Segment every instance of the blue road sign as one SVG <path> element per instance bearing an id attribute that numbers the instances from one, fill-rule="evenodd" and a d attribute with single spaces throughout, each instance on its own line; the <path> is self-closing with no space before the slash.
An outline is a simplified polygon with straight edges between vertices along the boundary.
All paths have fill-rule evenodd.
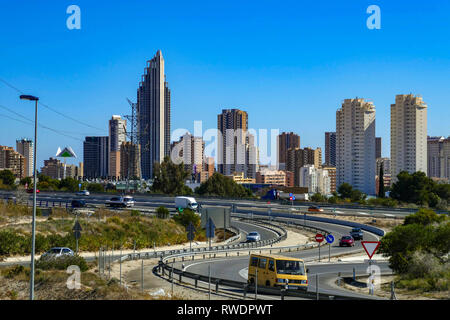
<path id="1" fill-rule="evenodd" d="M 214 238 L 215 234 L 215 226 L 213 221 L 210 217 L 206 224 L 206 237 L 209 238 Z"/>
<path id="2" fill-rule="evenodd" d="M 295 200 L 295 196 L 292 197 L 293 201 Z"/>
<path id="3" fill-rule="evenodd" d="M 288 194 L 290 195 L 288 196 L 293 197 L 293 194 L 291 193 Z"/>
<path id="4" fill-rule="evenodd" d="M 191 221 L 186 229 L 187 233 L 187 237 L 189 241 L 190 241 L 194 240 L 195 236 L 195 233 L 196 231 L 194 226 Z"/>
<path id="5" fill-rule="evenodd" d="M 333 237 L 330 233 L 326 238 L 327 243 L 331 244 L 332 243 L 334 242 L 334 235 Z"/>

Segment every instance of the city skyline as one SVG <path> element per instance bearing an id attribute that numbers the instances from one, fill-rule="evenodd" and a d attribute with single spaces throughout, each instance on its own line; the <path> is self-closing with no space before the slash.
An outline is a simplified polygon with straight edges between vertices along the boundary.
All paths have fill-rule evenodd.
<path id="1" fill-rule="evenodd" d="M 180 25 L 176 21 L 185 5 L 165 19 L 171 23 L 163 35 L 153 34 L 150 41 L 138 41 L 141 30 L 134 35 L 104 26 L 105 18 L 100 17 L 101 6 L 81 1 L 79 5 L 85 18 L 80 31 L 68 31 L 64 24 L 59 30 L 57 16 L 63 7 L 29 4 L 29 10 L 22 11 L 5 3 L 9 13 L 0 23 L 8 23 L 9 34 L 1 31 L 7 45 L 2 53 L 0 78 L 20 91 L 35 93 L 46 106 L 84 123 L 78 123 L 62 117 L 44 106 L 39 107 L 39 122 L 66 135 L 56 133 L 39 128 L 38 168 L 54 153 L 59 145 L 71 145 L 79 157 L 74 163 L 81 160 L 84 136 L 108 136 L 107 121 L 115 114 L 120 115 L 131 114 L 126 98 L 136 101 L 136 84 L 142 74 L 143 62 L 149 60 L 157 50 L 162 50 L 167 62 L 165 72 L 170 78 L 172 92 L 172 132 L 178 128 L 185 128 L 192 133 L 194 121 L 202 120 L 204 130 L 216 127 L 216 114 L 226 108 L 238 108 L 250 113 L 250 128 L 278 129 L 282 132 L 294 132 L 302 137 L 302 145 L 325 150 L 323 134 L 335 130 L 334 113 L 344 99 L 361 97 L 373 102 L 377 107 L 377 136 L 382 138 L 382 157 L 390 157 L 390 106 L 394 97 L 399 94 L 422 95 L 429 106 L 427 134 L 431 136 L 449 136 L 442 118 L 450 118 L 450 113 L 445 95 L 450 64 L 450 51 L 447 45 L 436 50 L 433 40 L 423 31 L 415 32 L 411 48 L 405 49 L 402 42 L 413 39 L 408 33 L 401 42 L 397 41 L 405 26 L 413 30 L 424 25 L 424 20 L 411 24 L 418 12 L 428 11 L 427 29 L 436 28 L 435 38 L 450 30 L 450 25 L 441 18 L 445 8 L 412 1 L 407 8 L 385 2 L 380 3 L 383 15 L 382 30 L 368 30 L 365 25 L 365 4 L 340 6 L 332 3 L 302 5 L 289 3 L 300 10 L 302 17 L 287 13 L 282 14 L 256 31 L 253 27 L 269 19 L 269 11 L 261 9 L 249 20 L 238 14 L 234 15 L 234 3 L 223 9 L 223 15 L 234 20 L 236 26 L 226 24 L 228 20 L 221 16 L 199 40 L 189 38 L 180 42 L 177 35 Z M 0 107 L 2 145 L 14 146 L 17 138 L 32 135 L 33 125 L 13 120 L 28 121 Z M 18 100 L 18 92 L 0 80 L 0 104 L 32 120 L 33 116 L 29 106 Z M 60 40 L 37 48 L 17 43 L 13 37 L 20 31 L 32 36 L 31 42 L 44 41 L 49 34 Z M 196 5 L 190 10 L 192 14 L 185 32 L 202 25 L 194 19 L 207 13 L 216 16 L 216 4 L 210 4 L 202 12 L 194 13 Z M 111 10 L 115 15 L 122 9 L 133 17 L 142 13 L 137 9 L 154 8 L 148 4 L 132 4 L 128 6 L 112 5 Z M 279 25 L 295 29 L 275 38 L 270 26 L 286 18 L 291 18 Z M 91 50 L 91 56 L 86 56 L 85 49 L 98 34 L 106 36 L 100 45 Z M 41 13 L 49 21 L 34 26 L 30 13 Z M 327 14 L 322 26 L 315 22 L 331 5 L 337 16 Z M 230 47 L 225 49 L 211 37 L 215 31 Z M 123 25 L 124 30 L 132 31 L 143 25 L 135 23 Z M 111 50 L 109 43 L 116 32 L 118 49 Z M 273 42 L 265 45 L 260 36 L 268 33 Z M 346 42 L 351 36 L 360 44 L 359 48 Z M 149 20 L 143 26 L 153 27 L 161 20 Z M 14 21 L 20 13 L 24 15 L 23 26 Z M 397 9 L 407 13 L 408 17 L 396 16 Z M 324 53 L 329 46 L 334 47 L 333 54 Z M 289 37 L 298 41 L 282 42 Z M 317 43 L 316 38 L 324 39 L 324 43 Z M 96 20 L 87 20 L 88 13 Z M 244 32 L 237 35 L 237 27 Z M 317 116 L 320 121 L 309 121 Z M 55 31 L 48 31 L 50 25 Z M 156 7 L 166 6 L 160 3 Z"/>

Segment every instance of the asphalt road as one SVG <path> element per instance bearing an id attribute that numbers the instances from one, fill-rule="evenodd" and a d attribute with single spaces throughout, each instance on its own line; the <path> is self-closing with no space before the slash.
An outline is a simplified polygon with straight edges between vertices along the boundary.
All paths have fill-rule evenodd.
<path id="1" fill-rule="evenodd" d="M 317 260 L 319 256 L 319 248 L 287 253 L 283 251 L 282 255 L 304 259 L 309 270 L 308 276 L 309 280 L 308 291 L 316 292 L 315 279 L 318 274 L 319 292 L 322 293 L 340 295 L 344 294 L 353 297 L 367 297 L 367 296 L 345 290 L 336 286 L 335 281 L 339 272 L 341 272 L 341 276 L 352 276 L 354 267 L 357 275 L 364 275 L 368 274 L 368 263 L 339 263 L 327 264 L 329 251 L 333 256 L 359 252 L 364 253 L 361 243 L 357 241 L 355 247 L 339 247 L 337 242 L 340 237 L 349 233 L 351 228 L 332 224 L 317 222 L 309 222 L 308 226 L 314 226 L 328 230 L 336 239 L 329 249 L 328 244 L 321 246 L 320 253 L 322 264 L 317 264 Z M 221 278 L 236 281 L 240 281 L 244 284 L 246 280 L 249 255 L 241 256 L 237 257 L 231 257 L 189 262 L 184 262 L 185 270 L 191 272 L 207 276 L 209 271 L 207 266 L 211 263 L 211 277 Z M 377 236 L 364 231 L 364 240 L 373 241 L 379 240 Z M 391 272 L 386 262 L 377 263 L 382 273 Z M 176 267 L 181 268 L 181 264 L 176 265 Z M 266 298 L 276 298 L 274 297 L 266 296 Z M 241 228 L 247 228 L 243 224 Z"/>
<path id="2" fill-rule="evenodd" d="M 289 205 L 284 205 L 277 203 L 269 203 L 261 201 L 238 200 L 199 198 L 195 198 L 202 206 L 230 206 L 233 204 L 240 208 L 245 208 L 246 210 L 265 211 L 270 209 L 274 212 L 280 212 L 293 211 L 306 212 L 309 206 L 308 204 L 303 204 L 297 203 L 293 206 Z M 338 206 L 335 208 L 327 207 L 323 207 L 324 212 L 333 213 L 337 215 L 344 215 L 349 214 L 354 215 L 376 217 L 403 217 L 412 213 L 409 211 L 402 211 L 397 209 L 383 208 L 343 208 Z M 84 199 L 89 205 L 101 206 L 105 206 L 105 201 L 110 199 L 114 195 L 102 194 L 92 194 L 89 196 L 78 196 L 74 193 L 52 192 L 40 192 L 37 196 L 37 201 L 61 202 L 69 202 L 74 199 Z M 174 201 L 174 197 L 169 197 L 157 195 L 134 195 L 136 209 L 143 208 L 153 208 L 163 206 L 170 208 L 175 208 Z M 15 192 L 0 190 L 0 198 L 6 198 L 9 196 L 15 196 Z M 30 193 L 28 199 L 32 201 L 32 196 Z"/>

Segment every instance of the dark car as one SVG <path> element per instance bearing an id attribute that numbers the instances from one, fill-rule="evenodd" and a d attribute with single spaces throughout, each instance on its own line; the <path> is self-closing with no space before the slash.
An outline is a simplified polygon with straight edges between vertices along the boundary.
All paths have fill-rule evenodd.
<path id="1" fill-rule="evenodd" d="M 73 208 L 77 208 L 86 207 L 86 202 L 83 200 L 72 200 L 71 205 Z"/>
<path id="2" fill-rule="evenodd" d="M 27 193 L 34 193 L 34 189 L 27 189 Z M 40 192 L 39 189 L 36 189 L 36 193 L 39 193 Z"/>
<path id="3" fill-rule="evenodd" d="M 308 209 L 309 212 L 323 212 L 323 209 L 317 206 L 310 206 Z"/>
<path id="4" fill-rule="evenodd" d="M 363 233 L 361 229 L 362 228 L 353 228 L 350 233 L 350 234 L 353 238 L 355 240 L 363 240 Z"/>
<path id="5" fill-rule="evenodd" d="M 347 246 L 354 246 L 355 244 L 354 240 L 352 236 L 343 236 L 340 240 L 339 245 L 340 247 Z"/>

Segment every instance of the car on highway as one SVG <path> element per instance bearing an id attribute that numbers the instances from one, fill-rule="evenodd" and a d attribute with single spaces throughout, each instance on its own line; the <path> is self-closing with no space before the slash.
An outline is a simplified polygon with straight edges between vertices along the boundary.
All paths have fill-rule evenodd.
<path id="1" fill-rule="evenodd" d="M 53 247 L 42 255 L 41 258 L 57 258 L 65 256 L 74 256 L 74 252 L 69 248 L 65 247 Z"/>
<path id="2" fill-rule="evenodd" d="M 87 206 L 86 201 L 77 199 L 75 199 L 71 201 L 71 204 L 72 208 L 80 208 L 85 207 Z"/>
<path id="3" fill-rule="evenodd" d="M 323 212 L 323 209 L 317 206 L 310 206 L 308 209 L 309 212 Z"/>
<path id="4" fill-rule="evenodd" d="M 353 228 L 350 233 L 350 234 L 353 238 L 355 240 L 363 240 L 363 233 L 361 229 L 362 228 Z"/>
<path id="5" fill-rule="evenodd" d="M 348 235 L 349 236 L 344 236 L 340 238 L 339 245 L 340 247 L 347 246 L 354 246 L 355 244 L 354 240 L 352 236 Z"/>
<path id="6" fill-rule="evenodd" d="M 30 193 L 34 193 L 34 190 L 32 189 L 27 189 L 27 191 L 25 192 Z M 39 193 L 40 192 L 39 189 L 36 189 L 36 193 Z"/>
<path id="7" fill-rule="evenodd" d="M 248 243 L 249 242 L 253 242 L 260 241 L 261 239 L 261 237 L 259 233 L 257 232 L 250 232 L 249 234 L 248 232 L 247 239 L 246 237 Z"/>
<path id="8" fill-rule="evenodd" d="M 82 190 L 78 192 L 76 192 L 76 195 L 81 196 L 89 196 L 90 194 L 88 190 Z"/>
<path id="9" fill-rule="evenodd" d="M 106 206 L 117 207 L 133 207 L 135 203 L 134 198 L 130 196 L 121 196 L 119 197 L 113 197 L 109 200 L 107 200 L 105 204 Z"/>

